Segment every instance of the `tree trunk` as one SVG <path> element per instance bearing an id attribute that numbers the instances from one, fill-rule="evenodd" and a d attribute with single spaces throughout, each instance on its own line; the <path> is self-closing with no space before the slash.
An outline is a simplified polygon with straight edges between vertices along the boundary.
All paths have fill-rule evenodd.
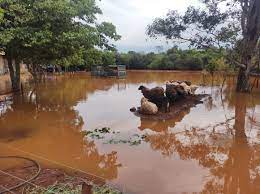
<path id="1" fill-rule="evenodd" d="M 35 83 L 35 85 L 39 85 L 37 84 L 40 83 L 45 79 L 45 73 L 41 66 L 40 65 L 30 64 L 29 65 L 27 64 L 28 71 L 30 72 L 33 77 L 33 79 Z"/>
<path id="2" fill-rule="evenodd" d="M 21 91 L 20 90 L 20 82 L 21 84 L 20 75 L 20 64 L 19 62 L 14 60 L 10 57 L 7 58 L 8 63 L 9 73 L 11 81 L 12 86 L 12 90 L 15 92 Z M 16 64 L 13 64 L 14 63 Z"/>
<path id="3" fill-rule="evenodd" d="M 242 0 L 241 3 L 242 9 L 241 24 L 243 37 L 242 42 L 239 49 L 241 50 L 241 60 L 242 64 L 246 67 L 240 67 L 240 68 L 237 81 L 237 91 L 240 92 L 249 92 L 250 90 L 250 71 L 253 66 L 253 59 L 257 56 L 259 51 L 258 50 L 260 34 L 260 0 L 252 0 L 250 1 L 246 0 Z"/>
<path id="4" fill-rule="evenodd" d="M 244 68 L 240 68 L 237 79 L 237 83 L 236 90 L 238 92 L 250 92 L 250 78 L 249 71 L 245 70 Z"/>

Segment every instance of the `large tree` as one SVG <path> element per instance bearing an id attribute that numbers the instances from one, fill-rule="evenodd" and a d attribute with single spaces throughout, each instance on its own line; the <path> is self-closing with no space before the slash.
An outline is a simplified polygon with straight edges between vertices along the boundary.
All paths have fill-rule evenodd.
<path id="1" fill-rule="evenodd" d="M 198 7 L 190 6 L 184 14 L 180 14 L 176 11 L 170 11 L 165 18 L 158 18 L 154 20 L 152 24 L 148 26 L 147 33 L 150 37 L 156 38 L 161 36 L 174 41 L 189 43 L 189 45 L 200 49 L 217 48 L 220 50 L 228 50 L 233 52 L 228 57 L 228 59 L 239 67 L 239 72 L 237 82 L 237 91 L 242 92 L 248 92 L 250 87 L 249 78 L 250 70 L 256 65 L 257 57 L 258 57 L 260 30 L 260 0 L 201 0 Z"/>
<path id="2" fill-rule="evenodd" d="M 114 45 L 109 44 L 109 39 L 119 40 L 120 36 L 116 32 L 115 26 L 110 23 L 104 22 L 100 24 L 97 23 L 96 15 L 103 13 L 97 6 L 95 0 L 7 0 L 0 0 L 0 48 L 5 52 L 11 78 L 13 90 L 19 90 L 20 84 L 20 64 L 23 60 L 28 66 L 29 70 L 37 81 L 39 75 L 42 71 L 43 67 L 49 64 L 58 65 L 68 65 L 76 60 L 82 62 L 84 50 L 92 48 L 95 46 L 111 49 Z"/>

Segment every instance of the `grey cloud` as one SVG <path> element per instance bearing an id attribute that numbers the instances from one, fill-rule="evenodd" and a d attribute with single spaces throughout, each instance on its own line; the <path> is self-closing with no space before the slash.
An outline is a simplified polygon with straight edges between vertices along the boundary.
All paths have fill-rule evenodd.
<path id="1" fill-rule="evenodd" d="M 175 0 L 161 0 L 161 2 L 153 0 L 147 1 L 149 0 L 103 0 L 98 3 L 103 12 L 103 15 L 99 17 L 99 21 L 108 21 L 113 23 L 117 28 L 118 33 L 122 36 L 121 40 L 115 43 L 119 51 L 124 52 L 131 50 L 142 52 L 146 52 L 155 51 L 155 46 L 161 45 L 166 49 L 173 45 L 171 45 L 166 43 L 166 41 L 149 39 L 145 34 L 147 25 L 151 23 L 155 17 L 165 15 L 169 9 L 177 9 L 178 7 L 183 8 L 183 6 L 187 4 L 187 2 L 196 1 L 194 0 L 181 0 L 183 1 Z M 160 5 L 165 2 L 165 5 Z"/>

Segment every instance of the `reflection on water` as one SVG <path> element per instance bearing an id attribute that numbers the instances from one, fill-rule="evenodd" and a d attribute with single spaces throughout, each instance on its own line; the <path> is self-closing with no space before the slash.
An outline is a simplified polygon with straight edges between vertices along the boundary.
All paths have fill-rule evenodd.
<path id="1" fill-rule="evenodd" d="M 159 135 L 157 134 L 149 136 L 148 140 L 153 150 L 160 151 L 163 156 L 170 156 L 177 152 L 181 160 L 196 160 L 202 166 L 209 169 L 210 173 L 204 186 L 203 193 L 260 193 L 260 184 L 259 167 L 260 163 L 259 158 L 259 144 L 249 144 L 245 126 L 246 111 L 248 99 L 246 95 L 241 94 L 236 96 L 235 109 L 235 121 L 233 129 L 233 136 L 228 136 L 228 132 L 229 128 L 227 128 L 225 132 L 217 132 L 213 130 L 205 132 L 200 129 L 193 128 L 192 130 L 178 133 L 170 132 L 165 132 Z"/>
<path id="2" fill-rule="evenodd" d="M 15 96 L 11 103 L 2 108 L 0 123 L 0 155 L 24 154 L 24 152 L 14 151 L 14 148 L 34 154 L 33 156 L 49 167 L 62 168 L 58 163 L 105 178 L 109 182 L 114 183 L 130 192 L 137 193 L 155 193 L 190 192 L 215 193 L 260 193 L 260 167 L 260 129 L 259 125 L 260 119 L 260 94 L 257 90 L 253 95 L 237 94 L 233 91 L 234 87 L 233 78 L 229 78 L 221 94 L 220 86 L 222 82 L 221 77 L 216 77 L 212 86 L 211 77 L 206 77 L 198 73 L 146 72 L 129 72 L 126 80 L 92 78 L 87 74 L 50 78 L 36 89 L 30 87 L 23 97 Z M 162 121 L 155 121 L 137 117 L 128 110 L 132 107 L 139 105 L 141 96 L 137 89 L 139 85 L 146 85 L 150 87 L 163 84 L 168 79 L 190 80 L 194 83 L 203 85 L 197 93 L 207 93 L 211 95 L 204 103 L 183 112 L 173 119 Z M 137 146 L 103 144 L 109 137 L 105 137 L 105 140 L 94 140 L 83 137 L 81 132 L 85 130 L 93 130 L 100 127 L 108 127 L 120 132 L 120 136 L 129 137 L 135 134 L 144 134 L 148 137 L 142 144 Z M 1 169 L 5 169 L 5 165 L 1 165 Z"/>

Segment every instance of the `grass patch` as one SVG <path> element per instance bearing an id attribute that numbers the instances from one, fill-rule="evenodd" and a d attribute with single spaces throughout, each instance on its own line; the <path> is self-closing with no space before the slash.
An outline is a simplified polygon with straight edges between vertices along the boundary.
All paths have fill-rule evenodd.
<path id="1" fill-rule="evenodd" d="M 40 187 L 30 188 L 26 188 L 24 191 L 25 194 L 82 194 L 82 187 L 81 185 L 77 186 L 73 186 L 72 184 L 60 184 L 56 183 L 56 184 L 50 186 L 45 189 Z M 107 186 L 103 186 L 101 187 L 97 186 L 93 186 L 93 194 L 123 194 L 123 193 L 111 188 Z"/>

